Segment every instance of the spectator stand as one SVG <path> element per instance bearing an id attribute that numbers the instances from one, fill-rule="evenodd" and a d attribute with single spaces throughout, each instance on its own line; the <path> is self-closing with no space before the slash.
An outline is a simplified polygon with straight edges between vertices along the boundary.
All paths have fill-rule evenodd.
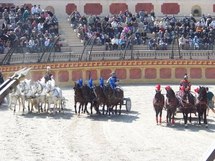
<path id="1" fill-rule="evenodd" d="M 51 60 L 51 55 L 53 55 L 52 59 L 53 63 L 55 60 L 55 56 L 56 44 L 57 44 L 59 40 L 59 36 L 57 36 L 52 39 L 55 39 L 51 41 L 48 45 L 46 49 L 41 55 L 38 60 L 39 64 L 41 62 L 50 62 Z"/>
<path id="2" fill-rule="evenodd" d="M 1 28 L 0 37 L 0 51 L 4 50 L 5 57 L 2 61 L 2 64 L 9 64 L 11 56 L 14 54 L 22 53 L 24 58 L 26 54 L 30 54 L 37 53 L 39 58 L 39 55 L 43 55 L 44 52 L 48 52 L 55 51 L 60 51 L 60 45 L 58 42 L 54 42 L 55 38 L 59 36 L 58 29 L 58 21 L 55 15 L 50 11 L 41 9 L 40 5 L 25 4 L 21 7 L 12 5 L 9 7 L 3 8 L 3 18 L 2 16 L 3 23 Z M 16 40 L 20 40 L 18 44 Z M 4 15 L 8 15 L 8 18 L 6 17 Z M 55 46 L 53 49 L 53 43 Z"/>
<path id="3" fill-rule="evenodd" d="M 129 34 L 135 34 L 133 43 L 132 41 L 133 48 L 132 52 L 138 48 L 138 50 L 150 50 L 159 51 L 155 53 L 158 53 L 162 50 L 170 50 L 167 52 L 171 52 L 170 58 L 183 58 L 183 54 L 181 54 L 181 51 L 186 50 L 201 50 L 205 53 L 208 50 L 213 50 L 214 42 L 214 34 L 212 19 L 210 15 L 206 16 L 202 15 L 202 17 L 198 18 L 194 18 L 192 15 L 183 17 L 167 16 L 162 17 L 158 17 L 155 19 L 151 19 L 146 13 L 145 18 L 140 19 L 138 14 L 132 14 L 127 11 L 118 15 L 107 16 L 105 17 L 91 16 L 87 17 L 86 15 L 82 16 L 76 11 L 70 15 L 79 15 L 77 16 L 72 16 L 71 21 L 71 25 L 76 32 L 81 41 L 86 41 L 86 39 L 89 39 L 88 35 L 94 31 L 97 31 L 98 38 L 101 41 L 95 41 L 95 45 L 105 45 L 105 50 L 121 50 L 126 47 L 123 43 L 123 45 L 119 44 L 119 41 L 125 38 L 124 42 L 128 40 Z M 184 45 L 179 44 L 179 38 L 184 35 Z M 204 18 L 207 23 L 202 23 Z M 100 52 L 93 50 L 89 53 L 96 52 Z M 84 23 L 81 21 L 84 16 Z M 100 24 L 96 26 L 95 24 Z M 147 45 L 149 47 L 144 47 Z"/>

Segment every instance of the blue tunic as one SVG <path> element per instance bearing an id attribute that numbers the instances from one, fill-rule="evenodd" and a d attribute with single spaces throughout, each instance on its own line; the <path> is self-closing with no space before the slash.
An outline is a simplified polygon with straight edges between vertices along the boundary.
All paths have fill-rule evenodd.
<path id="1" fill-rule="evenodd" d="M 101 77 L 100 76 L 99 83 L 100 87 L 103 87 L 104 85 L 104 79 Z"/>
<path id="2" fill-rule="evenodd" d="M 80 79 L 77 81 L 77 83 L 81 89 L 82 85 L 83 87 L 83 81 L 84 80 Z"/>
<path id="3" fill-rule="evenodd" d="M 88 86 L 91 88 L 93 88 L 93 81 L 91 77 L 88 81 Z"/>
<path id="4" fill-rule="evenodd" d="M 111 88 L 114 89 L 116 88 L 116 83 L 114 78 L 112 76 L 109 81 Z"/>

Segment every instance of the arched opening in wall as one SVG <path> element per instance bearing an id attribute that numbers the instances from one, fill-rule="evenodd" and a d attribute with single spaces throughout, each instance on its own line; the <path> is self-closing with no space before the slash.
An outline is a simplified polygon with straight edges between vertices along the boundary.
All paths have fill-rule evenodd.
<path id="1" fill-rule="evenodd" d="M 196 5 L 192 7 L 191 14 L 195 17 L 200 17 L 202 15 L 202 11 L 200 6 Z"/>

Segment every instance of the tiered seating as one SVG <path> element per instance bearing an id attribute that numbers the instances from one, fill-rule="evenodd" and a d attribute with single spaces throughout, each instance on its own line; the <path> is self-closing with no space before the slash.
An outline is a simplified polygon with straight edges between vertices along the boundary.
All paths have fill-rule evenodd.
<path id="1" fill-rule="evenodd" d="M 78 11 L 74 11 L 70 16 L 71 24 L 73 28 L 76 32 L 81 41 L 86 42 L 92 39 L 96 39 L 95 40 L 94 46 L 99 45 L 105 46 L 109 45 L 104 49 L 109 50 L 123 50 L 128 43 L 133 45 L 133 50 L 198 50 L 212 50 L 214 42 L 215 34 L 212 30 L 215 29 L 215 22 L 210 15 L 204 16 L 199 20 L 198 20 L 191 16 L 180 19 L 173 16 L 171 17 L 166 16 L 158 19 L 151 18 L 145 13 L 145 17 L 141 17 L 141 13 L 133 14 L 127 11 L 118 15 L 108 16 L 105 17 L 91 16 L 86 17 L 84 14 L 82 17 Z M 182 43 L 182 35 L 184 39 Z M 130 47 L 126 47 L 126 49 L 130 49 Z M 113 41 L 118 42 L 114 43 Z"/>

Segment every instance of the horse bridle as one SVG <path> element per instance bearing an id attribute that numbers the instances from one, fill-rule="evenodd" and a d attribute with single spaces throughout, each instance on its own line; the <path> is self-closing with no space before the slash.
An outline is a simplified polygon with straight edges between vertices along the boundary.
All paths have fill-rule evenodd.
<path id="1" fill-rule="evenodd" d="M 36 85 L 36 90 L 37 88 L 36 93 L 41 94 L 43 90 L 43 85 L 39 82 L 37 82 Z M 39 89 L 40 87 L 40 91 Z"/>

